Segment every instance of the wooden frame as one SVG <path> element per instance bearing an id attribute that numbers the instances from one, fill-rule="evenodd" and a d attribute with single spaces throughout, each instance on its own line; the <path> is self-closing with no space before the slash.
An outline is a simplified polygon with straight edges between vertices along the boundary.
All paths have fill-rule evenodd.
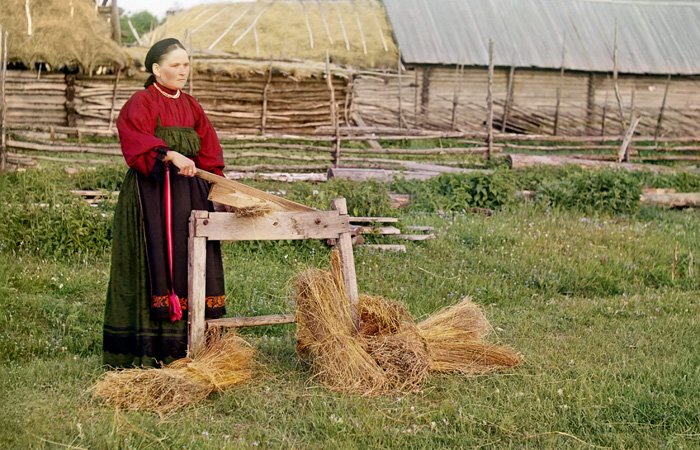
<path id="1" fill-rule="evenodd" d="M 260 217 L 238 217 L 232 213 L 220 213 L 196 210 L 191 213 L 189 225 L 188 252 L 188 355 L 204 344 L 204 334 L 207 326 L 230 327 L 255 326 L 288 323 L 294 322 L 294 315 L 287 314 L 253 317 L 242 317 L 228 318 L 205 321 L 206 245 L 208 240 L 229 240 L 233 241 L 252 240 L 291 240 L 314 239 L 334 239 L 341 256 L 343 277 L 353 316 L 356 326 L 359 319 L 357 313 L 358 294 L 354 261 L 351 239 L 351 230 L 345 198 L 336 198 L 332 202 L 330 211 L 289 212 L 272 212 Z"/>

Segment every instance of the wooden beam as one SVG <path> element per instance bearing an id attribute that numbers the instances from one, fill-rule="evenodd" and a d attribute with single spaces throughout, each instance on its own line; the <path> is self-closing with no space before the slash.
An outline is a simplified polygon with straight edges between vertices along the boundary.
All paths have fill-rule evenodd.
<path id="1" fill-rule="evenodd" d="M 487 116 L 486 120 L 487 130 L 487 136 L 486 145 L 487 143 L 486 159 L 490 160 L 492 155 L 493 139 L 493 87 L 494 69 L 493 46 L 493 40 L 489 39 L 489 44 L 488 50 L 489 58 L 488 77 L 487 94 Z"/>
<path id="2" fill-rule="evenodd" d="M 197 352 L 204 344 L 205 320 L 205 313 L 206 265 L 206 248 L 207 238 L 196 235 L 197 222 L 206 220 L 210 213 L 206 211 L 192 211 L 189 224 L 188 251 L 189 255 L 188 262 L 188 357 Z"/>
<path id="3" fill-rule="evenodd" d="M 347 216 L 340 214 L 336 211 L 313 211 L 309 212 L 270 212 L 260 217 L 239 217 L 232 213 L 209 213 L 207 217 L 200 218 L 196 217 L 192 219 L 194 226 L 193 232 L 195 237 L 204 237 L 210 240 L 232 240 L 236 241 L 251 240 L 291 240 L 314 239 L 333 239 L 338 238 L 340 234 L 350 232 L 349 220 Z"/>
<path id="4" fill-rule="evenodd" d="M 206 320 L 207 328 L 216 327 L 232 327 L 236 328 L 247 327 L 295 323 L 295 314 L 279 314 L 275 315 L 269 315 L 250 317 L 236 317 Z"/>
<path id="5" fill-rule="evenodd" d="M 352 245 L 352 239 L 350 230 L 339 234 L 336 245 L 339 251 L 341 261 L 343 278 L 345 286 L 345 292 L 350 302 L 351 314 L 353 323 L 355 330 L 359 330 L 359 298 Z M 341 217 L 348 218 L 347 204 L 345 198 L 337 198 L 332 200 L 331 204 L 331 208 L 339 213 Z"/>
<path id="6" fill-rule="evenodd" d="M 654 134 L 654 140 L 657 141 L 661 131 L 662 123 L 668 94 L 670 86 L 671 79 L 671 75 L 669 74 L 666 81 L 662 103 L 660 108 L 656 126 Z"/>

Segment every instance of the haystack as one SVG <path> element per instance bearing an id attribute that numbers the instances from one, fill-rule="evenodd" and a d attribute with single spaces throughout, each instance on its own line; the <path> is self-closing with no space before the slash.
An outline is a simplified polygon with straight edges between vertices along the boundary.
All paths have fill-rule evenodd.
<path id="1" fill-rule="evenodd" d="M 378 0 L 324 1 L 272 2 L 266 1 L 206 4 L 195 6 L 172 15 L 165 22 L 142 39 L 144 48 L 165 37 L 176 37 L 196 53 L 207 53 L 213 58 L 229 56 L 267 61 L 271 59 L 284 60 L 324 61 L 327 50 L 333 63 L 364 68 L 395 68 L 398 52 L 383 5 Z"/>
<path id="2" fill-rule="evenodd" d="M 380 297 L 361 295 L 359 302 L 359 329 L 353 327 L 350 304 L 343 290 L 339 258 L 334 251 L 331 261 L 332 271 L 310 269 L 300 274 L 294 281 L 297 310 L 297 351 L 308 359 L 315 378 L 329 389 L 363 395 L 373 395 L 398 391 L 410 391 L 420 389 L 430 371 L 478 374 L 501 370 L 521 364 L 521 357 L 510 348 L 487 343 L 483 339 L 491 327 L 480 309 L 468 297 L 457 305 L 442 310 L 416 325 L 405 306 L 397 302 Z"/>
<path id="3" fill-rule="evenodd" d="M 29 2 L 29 14 L 25 6 L 25 0 L 2 0 L 0 11 L 0 23 L 9 34 L 9 43 L 8 50 L 10 62 L 19 62 L 32 69 L 35 63 L 45 63 L 53 70 L 78 68 L 81 72 L 92 73 L 98 66 L 114 66 L 125 67 L 129 62 L 129 57 L 111 38 L 111 30 L 107 22 L 97 15 L 94 0 L 46 0 Z M 29 23 L 28 13 L 31 20 L 31 27 Z"/>
<path id="4" fill-rule="evenodd" d="M 137 368 L 106 372 L 94 389 L 94 394 L 119 409 L 152 411 L 162 416 L 173 412 L 181 408 L 201 401 L 214 392 L 221 391 L 248 380 L 252 375 L 254 350 L 244 340 L 232 333 L 222 336 L 212 333 L 208 337 L 207 344 L 200 353 L 194 355 L 190 358 L 181 358 L 162 368 L 143 369 Z"/>

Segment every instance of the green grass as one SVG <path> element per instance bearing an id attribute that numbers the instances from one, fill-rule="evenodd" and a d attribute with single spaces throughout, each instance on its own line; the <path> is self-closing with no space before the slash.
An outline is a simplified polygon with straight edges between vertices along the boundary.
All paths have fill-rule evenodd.
<path id="1" fill-rule="evenodd" d="M 695 211 L 668 211 L 646 208 L 622 215 L 590 214 L 539 203 L 509 203 L 492 216 L 413 210 L 398 213 L 402 225 L 433 225 L 438 239 L 408 244 L 407 254 L 374 253 L 357 248 L 355 257 L 360 292 L 381 295 L 404 302 L 417 319 L 468 295 L 482 305 L 495 330 L 494 339 L 519 349 L 527 359 L 523 367 L 501 374 L 470 378 L 454 375 L 432 375 L 421 392 L 368 399 L 329 392 L 310 379 L 307 368 L 294 356 L 294 325 L 250 329 L 242 332 L 258 350 L 262 367 L 252 381 L 164 419 L 148 413 L 116 411 L 92 397 L 90 389 L 101 374 L 101 324 L 109 262 L 108 246 L 80 252 L 42 254 L 41 249 L 0 250 L 0 330 L 0 448 L 363 448 L 700 448 L 700 354 L 696 349 L 700 330 L 700 270 L 694 262 L 700 254 L 700 215 Z M 327 265 L 327 247 L 320 242 L 225 243 L 224 254 L 230 315 L 290 312 L 289 279 L 303 267 Z M 25 202 L 64 199 L 61 189 L 115 182 L 108 172 L 70 177 L 49 171 L 31 175 L 0 175 L 3 196 Z M 302 198 L 315 199 L 321 204 L 336 191 L 349 192 L 352 185 L 314 185 L 324 193 L 312 194 L 309 186 L 276 185 Z M 380 187 L 356 186 L 355 201 L 379 195 Z M 82 229 L 87 225 L 69 225 L 63 231 Z M 515 182 L 541 177 L 531 173 Z M 71 203 L 67 212 L 83 208 Z"/>

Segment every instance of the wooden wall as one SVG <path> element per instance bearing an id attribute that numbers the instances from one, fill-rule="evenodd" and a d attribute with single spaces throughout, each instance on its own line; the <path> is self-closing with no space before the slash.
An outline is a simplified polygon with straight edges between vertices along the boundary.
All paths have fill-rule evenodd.
<path id="1" fill-rule="evenodd" d="M 499 68 L 495 71 L 493 83 L 494 109 L 494 127 L 501 131 L 506 117 L 506 130 L 538 134 L 554 134 L 556 121 L 557 134 L 577 135 L 621 134 L 623 129 L 612 76 L 568 71 L 562 78 L 560 71 L 552 71 L 517 68 L 513 71 L 511 93 L 508 97 L 510 69 Z M 488 79 L 486 68 L 457 68 L 419 66 L 411 68 L 401 78 L 401 110 L 405 126 L 468 131 L 483 131 L 485 126 Z M 399 83 L 396 74 L 386 75 L 359 75 L 354 83 L 353 110 L 361 115 L 368 125 L 397 126 L 399 113 Z M 655 134 L 667 82 L 667 77 L 620 75 L 617 83 L 622 105 L 623 123 L 629 123 L 632 110 L 643 117 L 636 133 L 651 136 Z M 700 135 L 696 125 L 700 120 L 700 77 L 671 78 L 660 130 L 660 136 L 687 136 Z"/>

